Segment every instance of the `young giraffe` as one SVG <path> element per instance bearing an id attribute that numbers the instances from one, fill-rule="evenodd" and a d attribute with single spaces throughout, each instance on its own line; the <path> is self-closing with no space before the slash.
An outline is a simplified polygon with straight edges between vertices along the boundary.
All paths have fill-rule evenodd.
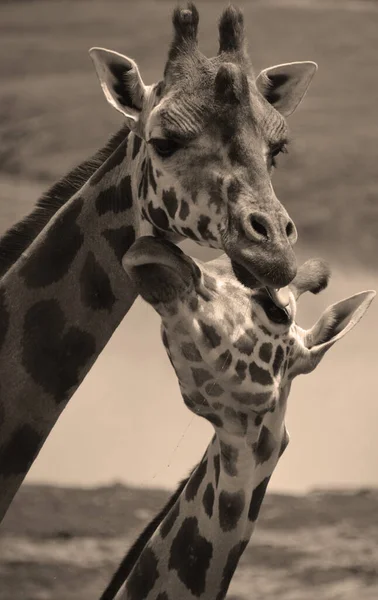
<path id="1" fill-rule="evenodd" d="M 142 535 L 142 543 L 137 542 L 103 595 L 101 600 L 110 600 L 120 586 L 122 572 L 129 577 L 117 598 L 131 600 L 188 600 L 199 596 L 204 600 L 222 600 L 225 596 L 238 562 L 250 539 L 270 477 L 289 440 L 285 424 L 286 403 L 294 376 L 313 371 L 329 348 L 355 325 L 368 308 L 375 295 L 374 291 L 362 292 L 329 307 L 310 330 L 305 331 L 295 323 L 296 299 L 306 291 L 317 293 L 327 285 L 329 270 L 321 261 L 309 261 L 302 266 L 290 287 L 290 302 L 286 309 L 277 308 L 265 290 L 250 290 L 235 279 L 228 258 L 223 257 L 205 264 L 190 259 L 172 244 L 149 237 L 138 239 L 124 258 L 124 267 L 143 298 L 152 305 L 162 318 L 162 339 L 177 375 L 182 396 L 189 409 L 214 425 L 215 434 L 201 461 L 187 481 L 182 483 L 173 498 Z"/>
<path id="2" fill-rule="evenodd" d="M 198 11 L 192 5 L 186 10 L 173 11 L 174 36 L 162 82 L 145 87 L 135 62 L 115 52 L 93 48 L 91 53 L 106 99 L 125 116 L 126 124 L 102 151 L 52 188 L 27 218 L 10 230 L 0 242 L 0 457 L 0 520 L 63 408 L 74 393 L 136 298 L 135 288 L 122 269 L 120 260 L 137 237 L 144 234 L 162 235 L 177 241 L 186 237 L 204 245 L 224 249 L 231 258 L 239 277 L 255 285 L 270 285 L 277 303 L 286 303 L 285 294 L 272 290 L 289 284 L 297 270 L 292 245 L 296 239 L 295 227 L 274 193 L 270 178 L 275 155 L 284 149 L 287 137 L 286 116 L 292 113 L 304 95 L 317 66 L 309 62 L 293 63 L 266 69 L 255 79 L 246 52 L 242 14 L 231 6 L 223 12 L 219 27 L 220 40 L 218 56 L 208 59 L 197 48 Z"/>

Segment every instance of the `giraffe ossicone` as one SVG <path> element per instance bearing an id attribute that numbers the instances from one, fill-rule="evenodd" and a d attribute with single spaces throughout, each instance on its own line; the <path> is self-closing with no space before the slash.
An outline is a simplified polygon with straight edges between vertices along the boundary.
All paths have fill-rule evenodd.
<path id="1" fill-rule="evenodd" d="M 191 411 L 207 419 L 214 426 L 215 434 L 199 464 L 180 486 L 167 506 L 152 523 L 133 548 L 132 556 L 125 558 L 100 600 L 110 600 L 116 596 L 118 600 L 192 600 L 199 597 L 203 600 L 224 600 L 235 570 L 252 534 L 270 478 L 289 440 L 285 424 L 286 405 L 294 376 L 312 371 L 330 347 L 350 331 L 368 309 L 376 291 L 363 291 L 328 307 L 311 329 L 305 331 L 295 323 L 296 301 L 304 292 L 318 293 L 327 286 L 330 273 L 328 266 L 320 260 L 310 260 L 301 267 L 290 287 L 290 303 L 285 309 L 277 307 L 265 290 L 251 290 L 235 279 L 228 257 L 222 257 L 204 264 L 188 257 L 172 244 L 152 237 L 138 239 L 123 259 L 123 265 L 142 297 L 151 304 L 161 317 L 163 342 L 177 375 L 184 402 Z"/>
<path id="2" fill-rule="evenodd" d="M 203 245 L 224 249 L 232 259 L 236 275 L 250 285 L 270 285 L 277 304 L 286 304 L 272 289 L 284 287 L 295 276 L 296 264 L 292 246 L 296 240 L 296 228 L 273 192 L 271 177 L 276 155 L 283 151 L 288 138 L 285 117 L 292 113 L 305 94 L 317 67 L 310 61 L 276 66 L 255 77 L 247 55 L 242 12 L 230 6 L 222 14 L 219 25 L 219 52 L 209 60 L 197 48 L 198 11 L 192 4 L 185 10 L 175 9 L 173 16 L 174 35 L 162 81 L 146 87 L 134 60 L 100 48 L 91 52 L 106 98 L 124 116 L 125 124 L 95 156 L 78 166 L 43 195 L 32 212 L 9 230 L 0 240 L 0 521 L 56 421 L 138 295 L 121 266 L 121 259 L 138 236 L 155 235 L 175 241 L 189 238 Z"/>

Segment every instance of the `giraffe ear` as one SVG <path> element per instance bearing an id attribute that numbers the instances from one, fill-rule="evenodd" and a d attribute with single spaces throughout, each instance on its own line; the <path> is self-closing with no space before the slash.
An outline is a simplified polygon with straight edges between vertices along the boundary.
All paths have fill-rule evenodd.
<path id="1" fill-rule="evenodd" d="M 336 342 L 347 334 L 359 321 L 368 309 L 376 294 L 373 290 L 358 293 L 328 307 L 314 326 L 306 332 L 304 343 L 308 351 L 300 368 L 300 373 L 307 373 L 312 371 L 318 364 L 325 354 Z"/>
<path id="2" fill-rule="evenodd" d="M 116 52 L 101 48 L 92 48 L 88 51 L 92 59 L 102 88 L 106 98 L 109 103 L 126 117 L 128 126 L 133 130 L 137 123 L 144 103 L 146 92 L 146 87 L 143 82 L 136 63 L 131 59 Z"/>
<path id="3" fill-rule="evenodd" d="M 137 239 L 123 258 L 122 265 L 134 284 L 138 292 L 144 300 L 153 305 L 161 304 L 165 305 L 185 296 L 192 291 L 195 279 L 200 277 L 200 271 L 191 258 L 187 256 L 176 246 L 170 242 L 151 236 L 144 236 Z"/>
<path id="4" fill-rule="evenodd" d="M 272 106 L 281 114 L 286 117 L 293 113 L 303 98 L 318 67 L 316 63 L 311 61 L 286 63 L 268 68 L 262 71 L 256 79 L 256 85 L 259 91 Z"/>

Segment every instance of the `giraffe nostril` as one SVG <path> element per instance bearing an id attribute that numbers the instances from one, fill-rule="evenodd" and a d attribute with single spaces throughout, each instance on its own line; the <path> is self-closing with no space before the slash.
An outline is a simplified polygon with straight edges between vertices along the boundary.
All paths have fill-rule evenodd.
<path id="1" fill-rule="evenodd" d="M 256 233 L 265 238 L 268 238 L 268 232 L 266 228 L 260 221 L 255 218 L 257 217 L 251 217 L 250 221 L 253 229 Z"/>
<path id="2" fill-rule="evenodd" d="M 294 233 L 294 227 L 292 222 L 290 221 L 287 225 L 286 230 L 286 234 L 288 238 L 292 236 Z"/>

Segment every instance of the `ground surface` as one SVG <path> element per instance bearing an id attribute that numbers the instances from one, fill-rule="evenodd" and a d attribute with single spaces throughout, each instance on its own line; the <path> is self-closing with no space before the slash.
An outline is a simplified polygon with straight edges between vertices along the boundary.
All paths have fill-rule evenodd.
<path id="1" fill-rule="evenodd" d="M 0 600 L 93 600 L 97 598 L 127 547 L 151 516 L 165 501 L 168 493 L 157 490 L 145 490 L 120 486 L 88 490 L 25 486 L 18 495 L 2 526 L 0 541 Z M 361 490 L 350 493 L 314 493 L 304 496 L 268 495 L 263 506 L 258 528 L 243 557 L 230 589 L 229 600 L 308 600 L 376 600 L 378 596 L 378 491 Z"/>

